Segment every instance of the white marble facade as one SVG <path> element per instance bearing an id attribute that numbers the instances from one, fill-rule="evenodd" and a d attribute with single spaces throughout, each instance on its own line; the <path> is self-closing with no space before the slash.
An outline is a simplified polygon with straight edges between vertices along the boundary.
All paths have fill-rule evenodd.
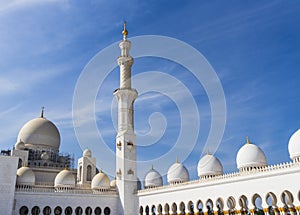
<path id="1" fill-rule="evenodd" d="M 136 138 L 134 132 L 133 117 L 133 103 L 137 96 L 137 91 L 131 88 L 131 67 L 134 61 L 129 52 L 131 44 L 127 37 L 128 33 L 124 25 L 123 39 L 120 43 L 121 55 L 118 59 L 120 70 L 120 88 L 113 93 L 118 101 L 118 132 L 116 138 L 116 178 L 111 181 L 104 171 L 97 171 L 96 160 L 89 149 L 84 150 L 82 157 L 77 161 L 77 169 L 73 168 L 70 156 L 59 154 L 60 134 L 54 123 L 45 118 L 43 110 L 40 117 L 33 119 L 26 123 L 20 131 L 13 149 L 0 157 L 0 215 L 53 214 L 86 214 L 149 215 L 160 214 L 167 215 L 171 214 L 208 215 L 238 214 L 295 215 L 300 213 L 300 130 L 296 131 L 291 137 L 288 145 L 291 161 L 283 164 L 269 166 L 265 155 L 259 146 L 252 144 L 248 139 L 239 151 L 236 157 L 238 172 L 224 174 L 222 164 L 219 159 L 209 154 L 203 155 L 198 164 L 198 173 L 199 179 L 190 180 L 189 173 L 186 167 L 177 161 L 171 166 L 167 174 L 168 185 L 163 185 L 161 174 L 153 168 L 144 176 L 144 190 L 140 186 L 137 179 L 136 156 Z"/>

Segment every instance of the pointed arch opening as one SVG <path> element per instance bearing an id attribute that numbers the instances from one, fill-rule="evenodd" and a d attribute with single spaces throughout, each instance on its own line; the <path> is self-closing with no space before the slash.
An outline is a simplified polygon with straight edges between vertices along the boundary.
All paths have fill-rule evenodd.
<path id="1" fill-rule="evenodd" d="M 191 201 L 189 201 L 187 206 L 188 212 L 190 215 L 194 215 L 195 214 L 194 209 L 194 203 Z"/>
<path id="2" fill-rule="evenodd" d="M 220 215 L 224 215 L 224 202 L 222 198 L 220 197 L 216 200 L 217 214 Z"/>
<path id="3" fill-rule="evenodd" d="M 234 215 L 236 210 L 236 202 L 233 196 L 230 196 L 227 200 L 227 207 L 229 208 L 228 213 L 230 215 Z"/>
<path id="4" fill-rule="evenodd" d="M 245 195 L 241 195 L 243 196 L 240 196 L 239 201 L 239 205 L 241 209 L 239 210 L 241 210 L 241 214 L 243 215 L 247 215 L 249 212 L 248 204 L 248 200 L 246 196 Z"/>

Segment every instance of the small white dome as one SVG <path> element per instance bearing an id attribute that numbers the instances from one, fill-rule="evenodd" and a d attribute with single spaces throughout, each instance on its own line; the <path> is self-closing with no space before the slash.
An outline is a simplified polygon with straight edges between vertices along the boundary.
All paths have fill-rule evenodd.
<path id="1" fill-rule="evenodd" d="M 25 143 L 23 141 L 19 140 L 15 145 L 15 149 L 18 150 L 24 150 L 25 148 Z"/>
<path id="2" fill-rule="evenodd" d="M 222 175 L 223 173 L 223 167 L 219 159 L 218 159 L 214 156 L 210 154 L 206 154 L 199 160 L 198 165 L 198 169 L 197 167 L 198 172 L 198 176 L 201 177 L 211 176 Z"/>
<path id="3" fill-rule="evenodd" d="M 114 178 L 110 183 L 110 187 L 115 188 L 116 188 L 117 185 L 116 184 L 117 180 L 116 182 L 116 178 Z"/>
<path id="4" fill-rule="evenodd" d="M 17 185 L 27 185 L 31 186 L 35 185 L 35 175 L 33 171 L 28 167 L 22 167 L 17 170 Z"/>
<path id="5" fill-rule="evenodd" d="M 86 148 L 83 152 L 83 157 L 92 157 L 92 153 L 90 149 Z"/>
<path id="6" fill-rule="evenodd" d="M 91 187 L 93 189 L 97 189 L 110 188 L 110 181 L 107 175 L 101 171 L 99 173 L 94 176 L 92 180 Z"/>
<path id="7" fill-rule="evenodd" d="M 21 129 L 18 135 L 18 142 L 22 140 L 24 142 L 25 146 L 25 147 L 32 148 L 49 148 L 57 151 L 59 150 L 60 142 L 60 135 L 58 130 L 56 126 L 50 121 L 43 117 L 38 117 L 26 123 Z"/>
<path id="8" fill-rule="evenodd" d="M 72 171 L 68 170 L 63 170 L 59 172 L 55 178 L 55 180 L 54 184 L 55 188 L 65 187 L 70 188 L 76 187 L 75 186 L 75 178 Z"/>
<path id="9" fill-rule="evenodd" d="M 296 131 L 290 138 L 288 146 L 289 154 L 291 159 L 293 160 L 299 157 L 300 157 L 300 129 Z"/>
<path id="10" fill-rule="evenodd" d="M 145 177 L 144 182 L 145 183 L 144 186 L 145 188 L 158 187 L 163 185 L 163 180 L 161 176 L 158 171 L 157 171 L 152 167 L 153 168 L 149 170 Z"/>
<path id="11" fill-rule="evenodd" d="M 240 149 L 237 154 L 236 161 L 238 170 L 242 170 L 246 168 L 261 167 L 268 165 L 267 164 L 267 162 L 266 157 L 264 153 L 261 148 L 251 143 L 250 143 L 249 139 L 247 139 L 247 143 L 243 146 Z"/>
<path id="12" fill-rule="evenodd" d="M 169 184 L 178 183 L 180 183 L 185 182 L 189 180 L 189 175 L 188 171 L 184 165 L 180 163 L 176 160 L 176 161 L 169 169 L 167 175 L 167 179 Z"/>

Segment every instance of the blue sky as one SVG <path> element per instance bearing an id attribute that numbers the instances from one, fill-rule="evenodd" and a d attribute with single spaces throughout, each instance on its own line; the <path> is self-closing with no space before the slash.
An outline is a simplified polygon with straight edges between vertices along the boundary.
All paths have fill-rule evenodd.
<path id="1" fill-rule="evenodd" d="M 236 171 L 235 158 L 238 150 L 245 142 L 245 137 L 249 136 L 251 141 L 263 149 L 270 164 L 290 161 L 287 146 L 289 138 L 300 126 L 299 70 L 300 66 L 300 4 L 296 1 L 174 1 L 121 1 L 21 0 L 1 0 L 0 5 L 0 118 L 0 149 L 12 148 L 19 130 L 25 122 L 39 115 L 41 106 L 45 106 L 46 110 L 45 116 L 58 126 L 62 138 L 61 151 L 74 153 L 75 158 L 81 156 L 82 150 L 75 136 L 72 120 L 72 103 L 75 86 L 84 68 L 93 57 L 104 48 L 121 40 L 123 20 L 128 22 L 129 37 L 145 35 L 161 35 L 175 38 L 185 42 L 197 49 L 211 64 L 219 78 L 224 90 L 227 106 L 227 119 L 223 139 L 215 155 L 221 160 L 225 172 Z M 163 155 L 174 146 L 179 134 L 181 122 L 178 107 L 168 96 L 153 92 L 147 92 L 137 99 L 135 106 L 135 123 L 139 141 L 141 146 L 138 150 L 138 160 L 150 160 Z M 150 71 L 160 71 L 178 79 L 191 93 L 198 108 L 201 126 L 197 142 L 190 155 L 184 162 L 190 171 L 191 178 L 197 178 L 196 165 L 203 152 L 203 147 L 208 135 L 211 122 L 209 100 L 203 87 L 196 78 L 183 67 L 165 59 L 147 57 L 136 59 L 133 68 L 133 75 L 137 76 Z M 114 151 L 115 125 L 116 114 L 112 91 L 118 87 L 118 68 L 109 73 L 99 90 L 95 103 L 97 126 L 107 147 Z M 108 161 L 101 157 L 101 148 L 96 153 L 99 167 L 106 171 L 114 166 L 114 161 Z M 155 166 L 163 176 L 166 171 L 165 167 Z M 139 169 L 141 179 L 147 169 Z M 175 161 L 175 157 L 169 157 L 169 166 Z M 91 142 L 96 134 L 87 134 Z M 133 81 L 133 86 L 142 84 Z M 179 90 L 175 92 L 178 96 L 182 95 Z M 151 80 L 157 84 L 162 84 L 156 80 Z M 189 130 L 193 127 L 186 125 Z"/>

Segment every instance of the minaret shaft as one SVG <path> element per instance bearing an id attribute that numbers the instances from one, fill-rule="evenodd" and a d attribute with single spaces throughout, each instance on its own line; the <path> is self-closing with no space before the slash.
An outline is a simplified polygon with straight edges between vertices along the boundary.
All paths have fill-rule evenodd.
<path id="1" fill-rule="evenodd" d="M 116 139 L 116 173 L 117 185 L 120 201 L 120 210 L 118 214 L 123 215 L 128 215 L 137 214 L 138 210 L 137 195 L 136 197 L 137 187 L 137 179 L 136 156 L 136 137 L 134 133 L 133 104 L 138 95 L 136 90 L 131 88 L 131 68 L 133 64 L 133 58 L 129 54 L 131 43 L 127 39 L 127 33 L 126 27 L 124 24 L 123 41 L 120 42 L 119 46 L 121 50 L 121 55 L 118 59 L 118 63 L 120 67 L 120 88 L 113 93 L 118 102 L 118 133 Z"/>

